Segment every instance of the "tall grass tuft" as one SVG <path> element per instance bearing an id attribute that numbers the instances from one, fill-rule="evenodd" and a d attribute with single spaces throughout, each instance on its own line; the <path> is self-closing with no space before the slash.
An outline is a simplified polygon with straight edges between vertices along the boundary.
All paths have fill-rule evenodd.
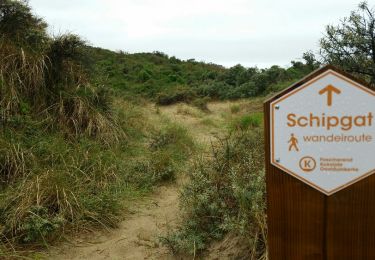
<path id="1" fill-rule="evenodd" d="M 102 110 L 94 105 L 97 99 L 104 99 L 100 93 L 96 93 L 95 90 L 87 88 L 79 93 L 69 94 L 71 93 L 61 93 L 58 101 L 47 110 L 52 112 L 56 117 L 51 120 L 54 123 L 70 136 L 77 138 L 77 137 L 88 136 L 96 138 L 107 144 L 118 143 L 120 138 L 125 138 L 125 134 L 119 126 L 114 117 L 110 108 L 107 108 Z"/>
<path id="2" fill-rule="evenodd" d="M 76 138 L 84 135 L 96 138 L 106 143 L 115 143 L 125 136 L 118 126 L 111 110 L 111 101 L 108 94 L 103 89 L 91 85 L 88 79 L 87 62 L 88 58 L 85 49 L 85 42 L 75 35 L 68 34 L 52 38 L 47 36 L 46 27 L 42 20 L 32 15 L 28 6 L 18 1 L 6 1 L 0 5 L 1 22 L 0 30 L 1 34 L 0 39 L 0 106 L 3 124 L 7 123 L 14 116 L 21 114 L 29 114 L 36 115 L 43 120 L 50 122 L 50 126 L 62 129 L 68 136 Z M 24 28 L 18 31 L 16 36 L 11 32 L 7 23 L 11 23 L 14 28 Z"/>
<path id="3" fill-rule="evenodd" d="M 243 115 L 234 119 L 231 125 L 232 130 L 233 129 L 240 130 L 246 130 L 256 128 L 261 126 L 263 122 L 263 113 L 259 112 L 254 112 L 252 113 Z"/>
<path id="4" fill-rule="evenodd" d="M 95 226 L 114 227 L 118 221 L 118 214 L 121 208 L 120 200 L 134 185 L 129 177 L 132 168 L 123 162 L 129 159 L 126 130 L 137 132 L 142 126 L 124 125 L 118 117 L 126 117 L 126 111 L 121 114 L 113 110 L 112 99 L 113 95 L 103 88 L 90 83 L 87 62 L 86 43 L 77 36 L 69 34 L 51 38 L 46 31 L 47 26 L 43 20 L 33 15 L 26 1 L 0 0 L 0 244 L 15 246 L 30 244 L 44 244 L 64 234 L 66 230 L 72 230 Z"/>
<path id="5" fill-rule="evenodd" d="M 18 139 L 15 135 L 12 139 L 15 144 L 13 149 L 0 151 L 2 188 L 0 194 L 0 236 L 15 244 L 46 243 L 62 234 L 65 229 L 71 229 L 82 228 L 88 224 L 108 227 L 115 226 L 118 220 L 117 215 L 120 208 L 118 193 L 112 191 L 113 185 L 126 180 L 120 177 L 121 169 L 121 160 L 115 156 L 114 151 L 100 152 L 103 147 L 95 142 L 87 140 L 80 143 L 66 143 L 60 135 L 45 135 L 41 134 L 37 136 L 32 136 L 30 140 Z"/>
<path id="6" fill-rule="evenodd" d="M 44 77 L 44 71 L 47 66 L 45 62 L 46 58 L 44 54 L 26 52 L 22 47 L 17 47 L 7 42 L 3 39 L 0 39 L 0 77 L 1 81 L 0 98 L 0 106 L 10 114 L 22 113 L 22 102 L 31 102 L 36 105 L 40 105 L 40 101 L 44 102 L 42 93 L 45 92 Z"/>
<path id="7" fill-rule="evenodd" d="M 1 187 L 14 182 L 20 178 L 25 176 L 26 172 L 29 162 L 32 158 L 24 149 L 20 147 L 20 145 L 15 144 L 11 144 L 0 139 L 0 187 Z"/>

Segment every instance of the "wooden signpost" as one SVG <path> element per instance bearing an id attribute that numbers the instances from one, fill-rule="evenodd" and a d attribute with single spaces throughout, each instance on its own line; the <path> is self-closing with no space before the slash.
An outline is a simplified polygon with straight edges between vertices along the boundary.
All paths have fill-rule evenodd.
<path id="1" fill-rule="evenodd" d="M 265 117 L 267 205 L 269 260 L 294 260 L 315 259 L 320 260 L 375 259 L 375 173 L 375 92 L 363 83 L 331 66 L 326 66 L 314 72 L 264 103 Z"/>

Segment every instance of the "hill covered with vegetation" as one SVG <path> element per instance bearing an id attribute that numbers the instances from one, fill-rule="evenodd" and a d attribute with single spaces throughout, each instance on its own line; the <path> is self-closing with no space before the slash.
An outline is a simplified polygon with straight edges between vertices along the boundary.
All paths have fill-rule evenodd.
<path id="1" fill-rule="evenodd" d="M 292 61 L 290 68 L 283 68 L 276 66 L 267 69 L 249 68 L 238 65 L 228 68 L 218 65 L 190 60 L 184 61 L 159 52 L 149 53 L 128 54 L 121 52 L 114 52 L 98 48 L 88 48 L 92 60 L 94 76 L 99 84 L 110 86 L 124 93 L 129 97 L 140 96 L 156 102 L 161 105 L 167 105 L 180 102 L 194 103 L 198 105 L 204 100 L 223 100 L 256 97 L 280 90 L 317 68 L 319 64 L 311 53 L 303 54 L 303 61 Z"/>

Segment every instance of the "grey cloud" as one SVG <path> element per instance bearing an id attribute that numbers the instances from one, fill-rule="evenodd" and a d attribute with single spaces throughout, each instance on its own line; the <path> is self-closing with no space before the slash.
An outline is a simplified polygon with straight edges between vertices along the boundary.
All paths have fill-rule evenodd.
<path id="1" fill-rule="evenodd" d="M 130 0 L 54 0 L 31 0 L 30 3 L 36 13 L 44 18 L 51 26 L 50 30 L 54 33 L 72 32 L 80 35 L 94 45 L 115 50 L 123 50 L 129 52 L 145 52 L 158 50 L 183 59 L 193 58 L 200 60 L 222 64 L 228 66 L 241 63 L 247 66 L 257 65 L 261 67 L 276 64 L 284 66 L 294 59 L 298 59 L 305 50 L 318 50 L 318 42 L 326 24 L 338 23 L 339 19 L 349 15 L 351 10 L 356 9 L 359 0 L 319 0 L 311 1 L 289 0 L 282 1 L 268 0 L 209 0 L 205 1 L 191 0 L 162 0 L 158 1 L 144 0 L 140 1 Z M 375 5 L 374 1 L 369 1 L 370 5 Z"/>

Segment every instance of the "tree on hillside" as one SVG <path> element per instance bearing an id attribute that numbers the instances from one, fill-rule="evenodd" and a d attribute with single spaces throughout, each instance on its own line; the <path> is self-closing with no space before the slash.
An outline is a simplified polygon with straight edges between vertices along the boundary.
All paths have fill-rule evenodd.
<path id="1" fill-rule="evenodd" d="M 352 12 L 349 18 L 343 18 L 340 25 L 334 26 L 330 25 L 326 27 L 325 36 L 320 40 L 321 52 L 324 62 L 335 65 L 349 72 L 357 75 L 363 78 L 375 87 L 375 9 L 368 6 L 367 2 L 363 2 L 359 6 L 358 10 Z"/>
<path id="2" fill-rule="evenodd" d="M 46 45 L 48 38 L 46 31 L 47 25 L 42 19 L 32 14 L 31 10 L 26 1 L 2 0 L 0 3 L 0 38 L 3 42 L 6 38 L 7 41 L 22 47 L 26 46 L 34 50 L 40 50 Z"/>

